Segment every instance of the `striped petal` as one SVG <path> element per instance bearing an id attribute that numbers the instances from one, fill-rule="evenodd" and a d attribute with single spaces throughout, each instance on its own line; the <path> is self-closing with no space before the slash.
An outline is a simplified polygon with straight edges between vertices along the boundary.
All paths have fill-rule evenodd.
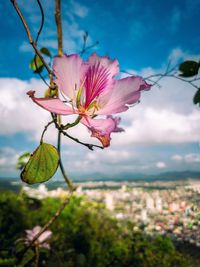
<path id="1" fill-rule="evenodd" d="M 119 71 L 118 65 L 118 61 L 116 60 L 110 60 L 107 56 L 101 57 L 100 57 L 95 53 L 88 58 L 89 67 L 86 73 L 85 89 L 85 93 L 86 99 L 85 107 L 88 107 L 89 105 L 94 99 L 105 91 L 109 91 L 109 89 L 113 86 L 115 81 L 113 78 Z"/>
<path id="2" fill-rule="evenodd" d="M 99 96 L 98 103 L 97 103 L 99 110 L 95 112 L 98 114 L 107 115 L 112 114 L 119 113 L 127 110 L 130 107 L 127 105 L 131 105 L 139 101 L 142 89 L 143 90 L 148 90 L 150 89 L 150 85 L 145 82 L 141 77 L 133 76 L 131 77 L 126 78 L 119 80 L 117 80 L 113 87 L 110 91 Z"/>

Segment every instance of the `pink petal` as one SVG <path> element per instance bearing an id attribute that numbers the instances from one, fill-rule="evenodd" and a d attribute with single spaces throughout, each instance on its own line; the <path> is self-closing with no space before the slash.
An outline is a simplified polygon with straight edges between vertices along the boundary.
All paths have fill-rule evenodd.
<path id="1" fill-rule="evenodd" d="M 90 104 L 97 96 L 103 92 L 110 82 L 109 75 L 110 77 L 110 74 L 107 69 L 99 64 L 95 64 L 97 65 L 90 66 L 86 74 L 86 79 L 84 84 L 85 88 L 85 92 L 86 98 L 85 107 L 87 108 Z"/>
<path id="2" fill-rule="evenodd" d="M 42 243 L 48 239 L 52 236 L 52 232 L 49 230 L 47 230 L 43 233 L 42 233 L 38 239 L 40 243 Z"/>
<path id="3" fill-rule="evenodd" d="M 111 118 L 115 123 L 115 130 L 114 128 L 113 132 L 122 132 L 125 130 L 122 128 L 117 126 L 120 124 L 121 120 L 121 118 L 119 117 L 113 117 L 112 115 L 108 115 L 107 118 Z"/>
<path id="4" fill-rule="evenodd" d="M 68 115 L 76 113 L 71 107 L 69 107 L 65 104 L 59 99 L 57 98 L 38 98 L 34 97 L 35 91 L 29 91 L 27 93 L 32 100 L 37 104 L 48 111 L 50 111 L 50 112 L 62 115 Z"/>
<path id="5" fill-rule="evenodd" d="M 118 61 L 116 60 L 109 60 L 109 58 L 105 56 L 106 57 L 100 57 L 95 53 L 89 57 L 88 62 L 90 66 L 89 67 L 86 73 L 85 90 L 86 100 L 85 107 L 87 108 L 92 101 L 99 95 L 104 91 L 108 91 L 114 84 L 114 82 L 115 82 L 113 78 L 119 71 L 118 65 Z"/>
<path id="6" fill-rule="evenodd" d="M 109 72 L 111 77 L 113 77 L 117 74 L 119 73 L 119 64 L 117 60 L 110 60 L 109 57 L 105 56 L 104 57 L 100 57 L 95 53 L 94 53 L 89 57 L 88 61 L 90 65 L 95 65 L 100 63 L 100 65 L 106 68 Z"/>
<path id="7" fill-rule="evenodd" d="M 132 77 L 125 78 L 117 81 L 116 82 L 113 87 L 110 91 L 99 96 L 99 99 L 97 104 L 99 108 L 99 110 L 94 113 L 99 114 L 106 115 L 110 114 L 119 113 L 125 111 L 130 107 L 127 106 L 136 103 L 140 98 L 140 92 L 143 90 L 148 90 L 150 89 L 150 85 L 149 85 L 140 77 L 136 76 L 132 76 Z"/>
<path id="8" fill-rule="evenodd" d="M 87 64 L 83 63 L 83 62 L 80 56 L 76 54 L 74 54 L 69 56 L 65 55 L 61 57 L 57 57 L 54 59 L 53 68 L 54 73 L 56 77 L 55 83 L 57 84 L 59 88 L 65 95 L 71 99 L 75 99 L 76 93 L 78 90 L 81 84 L 80 84 L 87 69 Z"/>
<path id="9" fill-rule="evenodd" d="M 89 117 L 84 116 L 83 118 L 82 116 L 81 123 L 82 123 L 86 126 L 87 126 L 90 131 L 92 132 L 91 136 L 94 137 L 98 138 L 104 147 L 108 147 L 110 145 L 110 141 L 111 139 L 110 134 L 116 130 L 116 122 L 112 118 L 102 119 L 92 119 Z"/>

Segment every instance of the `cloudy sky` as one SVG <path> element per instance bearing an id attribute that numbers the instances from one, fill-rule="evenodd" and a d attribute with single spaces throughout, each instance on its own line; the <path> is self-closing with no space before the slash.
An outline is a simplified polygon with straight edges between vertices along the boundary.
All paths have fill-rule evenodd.
<path id="1" fill-rule="evenodd" d="M 80 52 L 82 45 L 82 37 L 85 30 L 89 31 L 88 45 L 92 45 L 98 40 L 100 44 L 89 52 L 91 53 L 95 51 L 100 55 L 108 55 L 119 60 L 120 69 L 146 77 L 152 74 L 165 72 L 169 61 L 172 67 L 185 59 L 199 59 L 200 53 L 200 31 L 198 25 L 200 6 L 200 0 L 172 0 L 166 1 L 146 0 L 137 0 L 131 1 L 115 0 L 110 2 L 106 0 L 99 1 L 83 0 L 63 0 L 63 21 L 64 49 L 67 54 Z M 127 172 L 132 173 L 158 173 L 167 171 L 200 170 L 200 112 L 199 107 L 193 105 L 192 99 L 196 89 L 188 84 L 172 78 L 165 78 L 159 82 L 160 87 L 154 86 L 151 91 L 143 93 L 141 103 L 129 109 L 126 113 L 120 114 L 125 132 L 112 135 L 111 146 L 103 151 L 97 149 L 93 152 L 63 137 L 63 161 L 66 168 L 72 176 L 80 173 L 86 177 L 94 173 L 115 174 Z M 29 89 L 37 91 L 37 95 L 42 95 L 46 87 L 44 83 L 27 67 L 34 53 L 29 44 L 23 27 L 10 1 L 0 1 L 1 18 L 0 67 L 0 112 L 1 116 L 0 137 L 0 177 L 6 176 L 15 177 L 20 174 L 15 169 L 16 158 L 24 151 L 32 151 L 37 147 L 43 127 L 50 119 L 49 113 L 35 105 L 25 94 Z M 54 20 L 54 0 L 46 1 L 42 0 L 45 14 L 45 25 L 38 44 L 40 47 L 45 46 L 51 50 L 52 54 L 56 55 L 56 30 Z M 18 0 L 19 5 L 30 26 L 35 37 L 40 25 L 41 17 L 36 0 Z M 95 143 L 84 126 L 79 125 L 70 132 L 81 140 Z M 46 136 L 46 141 L 56 145 L 56 133 L 52 126 Z M 67 122 L 72 119 L 67 117 L 62 119 Z M 86 59 L 89 54 L 83 55 Z"/>

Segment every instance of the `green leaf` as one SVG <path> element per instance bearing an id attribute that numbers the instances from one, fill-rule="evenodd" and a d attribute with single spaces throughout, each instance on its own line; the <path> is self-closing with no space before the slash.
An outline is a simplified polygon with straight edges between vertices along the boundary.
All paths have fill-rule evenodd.
<path id="1" fill-rule="evenodd" d="M 29 249 L 24 255 L 22 260 L 20 264 L 22 264 L 19 266 L 24 266 L 30 262 L 35 256 L 35 252 L 34 254 L 33 250 Z"/>
<path id="2" fill-rule="evenodd" d="M 51 57 L 51 54 L 48 48 L 44 47 L 40 49 L 40 52 L 45 55 Z"/>
<path id="3" fill-rule="evenodd" d="M 19 156 L 16 166 L 17 169 L 22 170 L 25 166 L 29 159 L 31 155 L 31 154 L 30 152 L 27 152 L 23 153 L 23 154 Z"/>
<path id="4" fill-rule="evenodd" d="M 198 89 L 193 98 L 193 102 L 194 104 L 198 104 L 199 103 L 200 105 L 200 89 Z"/>
<path id="5" fill-rule="evenodd" d="M 40 58 L 36 55 L 32 60 L 29 65 L 29 68 L 35 72 L 36 73 L 41 73 L 44 67 L 44 66 Z"/>
<path id="6" fill-rule="evenodd" d="M 179 69 L 180 72 L 182 72 L 180 75 L 180 76 L 185 77 L 191 77 L 198 74 L 198 72 L 200 65 L 198 62 L 194 61 L 188 61 L 190 60 L 186 61 L 180 64 Z"/>
<path id="7" fill-rule="evenodd" d="M 57 149 L 52 145 L 45 143 L 41 143 L 31 156 L 28 162 L 23 170 L 21 174 L 21 179 L 25 182 L 29 184 L 41 183 L 46 181 L 50 179 L 55 173 L 57 169 L 59 161 L 59 155 Z"/>

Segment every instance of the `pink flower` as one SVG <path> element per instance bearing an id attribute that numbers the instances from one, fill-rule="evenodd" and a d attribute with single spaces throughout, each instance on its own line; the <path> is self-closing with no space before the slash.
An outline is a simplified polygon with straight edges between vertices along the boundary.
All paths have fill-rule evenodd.
<path id="1" fill-rule="evenodd" d="M 61 57 L 56 57 L 54 60 L 53 68 L 56 79 L 55 80 L 61 94 L 64 97 L 66 104 L 60 98 L 36 98 L 34 95 L 35 91 L 29 91 L 28 94 L 32 99 L 36 103 L 40 106 L 49 111 L 58 114 L 63 115 L 78 114 L 81 118 L 81 122 L 91 131 L 92 135 L 100 140 L 104 147 L 110 146 L 110 134 L 113 132 L 118 132 L 124 130 L 118 127 L 119 119 L 109 115 L 126 111 L 129 107 L 131 105 L 139 101 L 141 90 L 149 90 L 150 86 L 141 77 L 135 76 L 129 77 L 118 80 L 114 79 L 114 76 L 119 73 L 118 62 L 117 60 L 110 60 L 107 56 L 101 57 L 93 53 L 85 63 L 78 54 L 74 54 L 69 56 L 65 55 Z M 108 115 L 104 118 L 96 119 L 96 115 Z"/>
<path id="2" fill-rule="evenodd" d="M 51 238 L 52 234 L 53 233 L 49 230 L 47 230 L 41 234 L 38 238 L 38 243 L 39 247 L 46 248 L 46 249 L 50 249 L 50 246 L 46 241 Z M 27 246 L 35 237 L 41 230 L 42 228 L 39 226 L 35 226 L 33 229 L 29 230 L 25 230 L 26 234 L 25 244 L 26 242 Z"/>

